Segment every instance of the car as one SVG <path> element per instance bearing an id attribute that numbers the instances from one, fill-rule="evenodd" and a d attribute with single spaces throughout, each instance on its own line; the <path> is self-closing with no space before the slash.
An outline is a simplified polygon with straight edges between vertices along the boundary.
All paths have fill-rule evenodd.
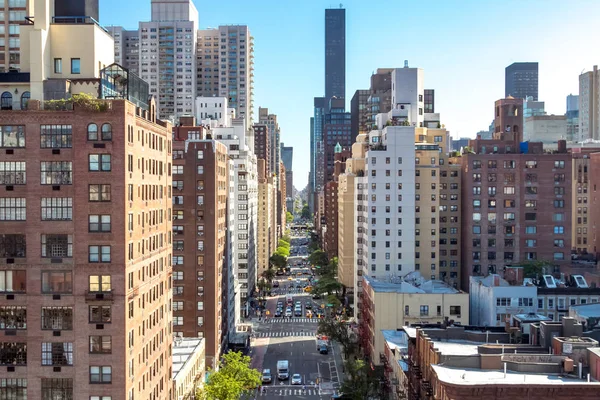
<path id="1" fill-rule="evenodd" d="M 294 374 L 292 375 L 291 384 L 294 385 L 301 385 L 302 383 L 302 378 L 300 374 Z"/>
<path id="2" fill-rule="evenodd" d="M 319 353 L 322 354 L 326 354 L 324 355 L 328 354 L 328 349 L 326 345 L 324 344 L 322 344 L 319 348 Z"/>
<path id="3" fill-rule="evenodd" d="M 277 303 L 278 308 L 279 306 L 283 307 L 283 301 L 281 300 L 280 299 Z"/>
<path id="4" fill-rule="evenodd" d="M 312 310 L 312 305 L 308 300 L 305 304 L 305 308 L 310 310 L 311 308 Z"/>
<path id="5" fill-rule="evenodd" d="M 290 317 L 292 316 L 292 312 L 291 309 L 287 309 L 289 310 L 286 310 L 285 315 L 285 317 Z"/>
<path id="6" fill-rule="evenodd" d="M 315 294 L 311 297 L 314 299 L 319 299 L 321 298 L 319 294 Z"/>
<path id="7" fill-rule="evenodd" d="M 280 285 L 278 281 L 273 281 L 273 285 L 271 285 L 275 288 L 279 287 Z"/>
<path id="8" fill-rule="evenodd" d="M 282 311 L 281 309 L 277 309 L 274 315 L 274 317 L 281 317 L 282 315 Z"/>
<path id="9" fill-rule="evenodd" d="M 272 381 L 272 377 L 270 369 L 264 369 L 262 373 L 262 382 L 265 383 L 271 383 Z"/>
<path id="10" fill-rule="evenodd" d="M 297 317 L 302 317 L 302 310 L 296 309 L 294 313 L 294 316 Z"/>
<path id="11" fill-rule="evenodd" d="M 293 280 L 291 276 L 290 278 L 289 275 L 287 279 L 288 281 L 292 281 Z"/>

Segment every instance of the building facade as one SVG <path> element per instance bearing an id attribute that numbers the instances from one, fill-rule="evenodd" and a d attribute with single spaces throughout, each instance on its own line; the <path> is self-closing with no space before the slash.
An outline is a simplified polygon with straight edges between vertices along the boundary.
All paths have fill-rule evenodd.
<path id="1" fill-rule="evenodd" d="M 516 62 L 506 67 L 505 72 L 505 98 L 512 97 L 520 99 L 525 99 L 529 96 L 533 97 L 534 102 L 538 100 L 538 62 Z"/>
<path id="2" fill-rule="evenodd" d="M 578 141 L 583 141 L 587 139 L 600 140 L 600 77 L 598 67 L 594 66 L 592 70 L 585 72 L 579 76 L 579 136 Z"/>
<path id="3" fill-rule="evenodd" d="M 566 114 L 565 114 L 567 121 L 567 141 L 571 142 L 573 141 L 577 141 L 579 137 L 579 95 L 573 95 L 571 94 L 567 96 L 566 103 Z"/>
<path id="4" fill-rule="evenodd" d="M 345 73 L 346 59 L 345 55 L 346 51 L 345 40 L 346 36 L 345 9 L 341 8 L 337 9 L 325 9 L 325 98 L 329 101 L 332 97 L 345 98 Z"/>
<path id="5" fill-rule="evenodd" d="M 235 116 L 245 119 L 247 128 L 252 126 L 253 118 L 254 66 L 254 40 L 247 25 L 227 25 L 216 28 L 197 31 L 197 61 L 196 92 L 198 96 L 209 97 L 226 97 L 230 108 L 235 109 Z"/>
<path id="6" fill-rule="evenodd" d="M 294 197 L 293 174 L 293 147 L 289 146 L 284 146 L 284 143 L 281 143 L 281 159 L 284 165 L 286 173 L 285 179 L 286 183 L 286 209 L 293 214 L 294 212 Z"/>
<path id="7" fill-rule="evenodd" d="M 269 131 L 267 125 L 261 124 L 256 124 L 253 126 L 254 134 L 254 151 L 257 158 L 264 160 L 267 171 L 269 175 L 272 175 L 271 170 L 271 147 L 270 136 Z"/>
<path id="8" fill-rule="evenodd" d="M 269 259 L 271 255 L 275 252 L 276 246 L 274 239 L 273 231 L 277 229 L 273 216 L 273 208 L 275 208 L 275 204 L 273 180 L 272 176 L 267 172 L 266 161 L 259 158 L 257 161 L 258 183 L 258 213 L 257 218 L 258 222 L 257 229 L 257 276 L 261 277 L 264 272 L 268 269 L 270 264 Z"/>
<path id="9" fill-rule="evenodd" d="M 228 301 L 227 231 L 232 228 L 227 223 L 227 209 L 229 202 L 229 160 L 227 147 L 220 142 L 207 138 L 208 130 L 195 124 L 193 117 L 188 124 L 186 118 L 182 118 L 183 124 L 175 128 L 173 154 L 173 297 L 174 335 L 182 337 L 204 337 L 208 366 L 213 366 L 225 349 L 228 332 Z"/>

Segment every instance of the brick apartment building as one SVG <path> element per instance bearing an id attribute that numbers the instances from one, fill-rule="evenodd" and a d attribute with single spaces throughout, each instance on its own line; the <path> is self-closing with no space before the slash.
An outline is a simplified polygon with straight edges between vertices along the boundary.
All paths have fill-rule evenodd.
<path id="1" fill-rule="evenodd" d="M 2 356 L 0 387 L 7 398 L 16 398 L 26 388 L 28 398 L 42 399 L 107 398 L 171 398 L 171 219 L 171 125 L 155 119 L 155 115 L 125 100 L 95 101 L 101 112 L 67 104 L 63 110 L 47 111 L 39 100 L 29 100 L 28 109 L 0 112 L 2 194 L 0 198 L 0 291 L 3 295 L 0 299 L 0 352 Z"/>
<path id="2" fill-rule="evenodd" d="M 207 366 L 212 366 L 215 358 L 218 358 L 226 346 L 228 330 L 227 305 L 228 282 L 227 253 L 227 209 L 229 202 L 229 159 L 227 146 L 219 141 L 213 140 L 208 130 L 195 124 L 194 118 L 182 118 L 181 123 L 174 131 L 173 154 L 173 329 L 175 335 L 186 337 L 204 337 L 206 341 Z"/>
<path id="3" fill-rule="evenodd" d="M 266 164 L 267 171 L 271 172 L 271 146 L 272 144 L 270 139 L 268 126 L 263 124 L 256 124 L 253 126 L 254 132 L 254 151 L 257 159 L 261 159 L 265 160 Z"/>
<path id="4" fill-rule="evenodd" d="M 564 141 L 559 142 L 558 151 L 545 152 L 541 143 L 522 143 L 522 114 L 523 108 L 521 99 L 508 98 L 497 100 L 495 108 L 495 132 L 492 140 L 477 139 L 470 141 L 470 150 L 461 156 L 462 182 L 462 224 L 463 228 L 461 281 L 463 289 L 467 289 L 469 276 L 483 276 L 493 273 L 501 273 L 504 267 L 529 262 L 543 262 L 547 264 L 547 273 L 559 273 L 570 265 L 572 186 L 570 182 L 572 163 Z"/>
<path id="5" fill-rule="evenodd" d="M 334 257 L 338 257 L 338 220 L 339 216 L 338 209 L 338 178 L 340 174 L 345 172 L 346 159 L 352 157 L 351 151 L 347 149 L 342 149 L 341 146 L 338 146 L 334 155 L 334 169 L 333 180 L 325 184 L 324 194 L 325 208 L 325 220 L 327 224 L 327 228 L 324 235 L 324 249 L 330 260 Z"/>

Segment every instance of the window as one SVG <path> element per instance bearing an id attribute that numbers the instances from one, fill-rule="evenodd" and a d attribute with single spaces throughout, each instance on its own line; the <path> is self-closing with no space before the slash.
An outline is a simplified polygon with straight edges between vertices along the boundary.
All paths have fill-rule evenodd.
<path id="1" fill-rule="evenodd" d="M 72 293 L 72 271 L 42 271 L 42 293 L 56 294 L 61 293 Z"/>
<path id="2" fill-rule="evenodd" d="M 563 252 L 554 252 L 553 256 L 554 260 L 563 260 L 565 259 L 564 254 Z"/>
<path id="3" fill-rule="evenodd" d="M 0 293 L 7 293 L 20 292 L 24 293 L 26 290 L 26 270 L 0 270 Z"/>
<path id="4" fill-rule="evenodd" d="M 420 316 L 428 316 L 429 314 L 429 306 L 427 305 L 421 305 L 420 308 Z"/>
<path id="5" fill-rule="evenodd" d="M 98 140 L 98 127 L 96 124 L 92 123 L 90 123 L 87 128 L 87 132 L 88 140 L 90 141 L 94 141 Z"/>
<path id="6" fill-rule="evenodd" d="M 51 198 L 41 198 L 41 219 L 46 221 L 55 220 L 59 221 L 72 220 L 73 218 L 73 203 L 72 198 L 62 198 L 55 197 Z"/>
<path id="7" fill-rule="evenodd" d="M 90 383 L 112 383 L 112 370 L 111 366 L 90 366 Z"/>
<path id="8" fill-rule="evenodd" d="M 111 275 L 89 275 L 89 283 L 88 290 L 91 292 L 111 292 Z"/>
<path id="9" fill-rule="evenodd" d="M 41 185 L 55 185 L 72 184 L 72 162 L 64 161 L 57 161 L 53 162 L 41 162 Z"/>
<path id="10" fill-rule="evenodd" d="M 26 198 L 0 198 L 0 221 L 26 221 Z"/>
<path id="11" fill-rule="evenodd" d="M 10 329 L 25 330 L 27 327 L 27 311 L 26 307 L 18 306 L 0 306 L 0 329 Z"/>
<path id="12" fill-rule="evenodd" d="M 502 307 L 507 307 L 511 305 L 511 299 L 509 298 L 501 297 L 496 299 L 497 306 Z"/>
<path id="13" fill-rule="evenodd" d="M 78 58 L 71 58 L 71 74 L 80 74 L 81 72 L 80 59 Z"/>
<path id="14" fill-rule="evenodd" d="M 564 234 L 564 226 L 554 226 L 553 230 L 554 234 Z"/>
<path id="15" fill-rule="evenodd" d="M 90 400 L 112 400 L 112 397 L 110 396 L 90 396 Z M 132 392 L 130 392 L 130 396 L 129 399 L 133 399 Z"/>
<path id="16" fill-rule="evenodd" d="M 9 234 L 1 235 L 0 233 L 0 258 L 21 258 L 26 257 L 26 240 L 25 235 L 21 234 Z"/>
<path id="17" fill-rule="evenodd" d="M 0 109 L 5 110 L 12 110 L 13 106 L 13 97 L 11 93 L 7 91 L 3 92 L 0 98 Z"/>
<path id="18" fill-rule="evenodd" d="M 519 298 L 518 301 L 518 306 L 521 307 L 533 307 L 533 298 Z"/>
<path id="19" fill-rule="evenodd" d="M 104 123 L 101 128 L 101 140 L 105 141 L 109 141 L 112 140 L 112 128 L 111 124 L 107 123 Z"/>
<path id="20" fill-rule="evenodd" d="M 89 229 L 89 232 L 111 232 L 111 215 L 89 215 L 89 221 L 88 225 Z"/>
<path id="21" fill-rule="evenodd" d="M 27 400 L 27 379 L 23 378 L 0 378 L 0 399 L 13 400 Z"/>
<path id="22" fill-rule="evenodd" d="M 94 305 L 89 307 L 89 323 L 111 323 L 111 306 Z"/>
<path id="23" fill-rule="evenodd" d="M 40 138 L 41 136 L 41 148 L 72 148 L 72 125 L 41 125 Z"/>
<path id="24" fill-rule="evenodd" d="M 104 336 L 94 335 L 89 337 L 89 353 L 94 354 L 108 354 L 112 353 L 112 345 L 111 336 Z"/>
<path id="25" fill-rule="evenodd" d="M 41 320 L 41 330 L 73 330 L 73 307 L 42 307 Z"/>
<path id="26" fill-rule="evenodd" d="M 41 248 L 42 252 L 41 256 L 48 258 L 65 258 L 72 257 L 72 248 L 73 244 L 72 235 L 60 234 L 41 234 Z"/>
<path id="27" fill-rule="evenodd" d="M 89 186 L 89 202 L 106 202 L 111 201 L 111 184 L 93 184 Z"/>
<path id="28" fill-rule="evenodd" d="M 515 194 L 515 187 L 513 186 L 505 186 L 504 189 L 504 194 L 511 195 Z"/>
<path id="29" fill-rule="evenodd" d="M 62 74 L 62 59 L 60 58 L 55 58 L 54 61 L 54 73 L 58 74 Z"/>
<path id="30" fill-rule="evenodd" d="M 21 185 L 26 184 L 26 162 L 21 162 L 0 162 L 0 185 Z"/>
<path id="31" fill-rule="evenodd" d="M 89 154 L 89 171 L 103 171 L 101 172 L 111 171 L 111 154 Z"/>
<path id="32" fill-rule="evenodd" d="M 5 125 L 0 127 L 0 147 L 5 147 L 9 148 L 16 147 L 25 147 L 25 127 L 22 125 Z M 4 106 L 4 97 L 2 100 L 2 106 Z M 11 101 L 11 109 L 12 107 L 12 99 Z"/>
<path id="33" fill-rule="evenodd" d="M 73 365 L 73 343 L 65 342 L 42 342 L 42 366 L 58 366 Z"/>
<path id="34" fill-rule="evenodd" d="M 89 263 L 111 263 L 111 246 L 100 246 L 96 245 L 94 246 L 89 246 Z"/>
<path id="35" fill-rule="evenodd" d="M 558 168 L 563 169 L 565 168 L 565 161 L 561 160 L 562 161 L 554 161 L 554 168 Z"/>
<path id="36" fill-rule="evenodd" d="M 42 378 L 42 400 L 73 400 L 73 379 L 69 378 Z"/>
<path id="37" fill-rule="evenodd" d="M 27 365 L 27 344 L 18 342 L 0 342 L 0 365 Z"/>

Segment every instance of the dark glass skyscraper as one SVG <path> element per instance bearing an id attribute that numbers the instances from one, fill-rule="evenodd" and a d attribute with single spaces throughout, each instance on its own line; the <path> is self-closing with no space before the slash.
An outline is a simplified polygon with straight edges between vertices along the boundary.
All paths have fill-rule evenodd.
<path id="1" fill-rule="evenodd" d="M 327 101 L 333 97 L 345 98 L 345 9 L 341 8 L 337 9 L 325 9 L 325 97 Z"/>
<path id="2" fill-rule="evenodd" d="M 521 99 L 525 99 L 529 96 L 532 96 L 534 101 L 538 101 L 538 62 L 516 62 L 505 68 L 505 98 L 509 96 Z"/>

